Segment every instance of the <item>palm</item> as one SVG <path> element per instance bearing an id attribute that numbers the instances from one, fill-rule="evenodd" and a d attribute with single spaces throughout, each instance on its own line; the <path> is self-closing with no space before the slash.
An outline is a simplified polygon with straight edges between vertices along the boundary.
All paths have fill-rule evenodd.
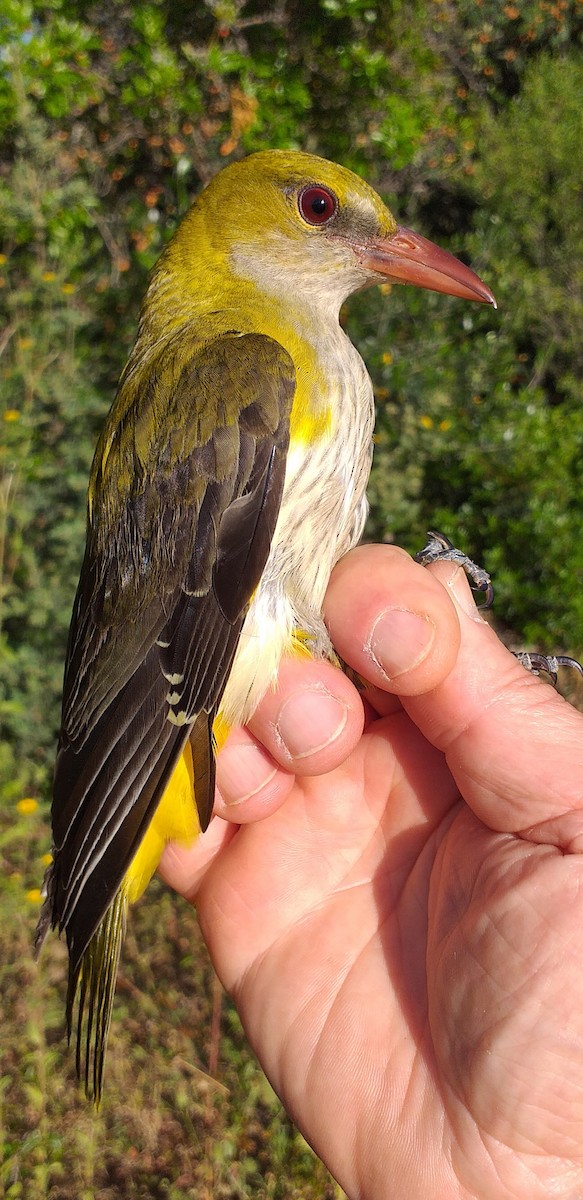
<path id="1" fill-rule="evenodd" d="M 369 1114 L 356 1136 L 372 1150 L 385 1145 L 378 1170 L 410 1176 L 409 1196 L 438 1195 L 457 1178 L 469 1191 L 491 1178 L 489 1196 L 513 1195 L 534 1200 L 542 1156 L 567 1156 L 583 1130 L 570 1127 L 566 1138 L 557 1134 L 557 1116 L 571 1109 L 583 1077 L 583 1006 L 568 989 L 565 971 L 582 960 L 583 945 L 583 892 L 576 907 L 579 860 L 572 858 L 568 896 L 557 853 L 487 829 L 462 803 L 442 755 L 429 746 L 403 712 L 371 723 L 357 749 L 342 767 L 326 777 L 299 781 L 287 803 L 267 821 L 243 827 L 211 871 L 198 898 L 201 919 L 221 976 L 234 994 L 251 1039 L 286 1106 L 310 1132 L 316 1149 L 328 1142 L 331 1128 L 352 1157 L 357 1111 Z M 439 1162 L 429 1140 L 438 1128 L 445 1152 Z M 387 1113 L 399 1131 L 392 1146 L 386 1139 Z M 548 1195 L 548 1163 L 540 1170 L 540 1195 Z"/>

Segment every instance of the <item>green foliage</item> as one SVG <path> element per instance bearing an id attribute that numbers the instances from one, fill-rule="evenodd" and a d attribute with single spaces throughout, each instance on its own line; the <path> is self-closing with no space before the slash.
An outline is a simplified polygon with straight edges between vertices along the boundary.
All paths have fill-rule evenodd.
<path id="1" fill-rule="evenodd" d="M 9 796 L 43 785 L 55 740 L 61 673 L 57 662 L 63 654 L 84 529 L 86 476 L 98 418 L 106 405 L 91 384 L 78 351 L 87 337 L 88 316 L 83 303 L 83 280 L 87 267 L 87 214 L 95 200 L 83 182 L 64 178 L 58 166 L 59 145 L 23 100 L 18 124 L 13 128 L 15 150 L 10 183 L 0 180 L 0 224 L 6 237 L 0 306 L 3 331 L 0 406 L 4 435 L 0 449 L 0 714 L 3 732 L 2 764 L 3 782 Z"/>
<path id="2" fill-rule="evenodd" d="M 496 611 L 513 637 L 543 648 L 583 653 L 581 323 L 581 5 L 574 0 L 454 0 L 318 0 L 173 2 L 110 0 L 6 0 L 0 16 L 0 679 L 0 825 L 3 991 L 11 1018 L 3 1033 L 4 1162 L 0 1176 L 7 1195 L 69 1200 L 72 1196 L 333 1196 L 333 1186 L 290 1126 L 246 1051 L 236 1017 L 227 1009 L 219 1072 L 231 1097 L 193 1068 L 192 1031 L 198 1028 L 197 1047 L 211 1042 L 213 978 L 193 953 L 188 919 L 159 891 L 140 908 L 127 944 L 105 1111 L 95 1124 L 61 1072 L 60 1009 L 51 974 L 65 974 L 60 961 L 40 977 L 28 951 L 48 832 L 40 817 L 49 792 L 66 632 L 84 538 L 86 481 L 96 435 L 132 339 L 146 274 L 195 192 L 231 157 L 267 146 L 301 147 L 343 161 L 385 190 L 399 218 L 467 257 L 498 295 L 498 313 L 410 289 L 386 288 L 355 298 L 346 318 L 375 379 L 378 409 L 369 534 L 419 548 L 428 527 L 442 528 L 495 575 Z M 25 795 L 39 796 L 41 807 L 28 817 L 14 806 Z M 166 981 L 154 994 L 152 975 Z"/>
<path id="3" fill-rule="evenodd" d="M 471 185 L 482 202 L 473 215 L 474 230 L 466 239 L 471 258 L 495 289 L 500 312 L 462 311 L 451 301 L 449 321 L 440 298 L 415 296 L 407 305 L 409 315 L 422 311 L 423 345 L 423 358 L 415 354 L 414 339 L 402 329 L 386 334 L 390 347 L 406 344 L 405 371 L 399 353 L 387 374 L 393 412 L 390 427 L 381 410 L 376 475 L 373 485 L 373 532 L 414 545 L 428 526 L 443 527 L 495 575 L 497 612 L 532 644 L 580 653 L 583 645 L 583 553 L 579 533 L 583 495 L 579 467 L 583 442 L 583 412 L 580 401 L 583 355 L 578 334 L 583 318 L 580 279 L 583 243 L 577 146 L 583 143 L 583 120 L 578 99 L 582 59 L 577 53 L 557 70 L 552 60 L 539 59 L 526 70 L 522 91 L 501 118 L 484 111 L 476 132 L 481 148 Z M 402 453 L 415 464 L 413 505 L 392 504 L 386 483 L 394 463 L 408 476 Z M 411 441 L 414 411 L 420 428 Z M 391 320 L 398 319 L 397 304 L 391 306 Z"/>

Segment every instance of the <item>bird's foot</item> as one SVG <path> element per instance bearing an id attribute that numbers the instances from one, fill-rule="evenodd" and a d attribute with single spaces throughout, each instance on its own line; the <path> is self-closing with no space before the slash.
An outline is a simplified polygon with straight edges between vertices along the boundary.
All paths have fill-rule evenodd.
<path id="1" fill-rule="evenodd" d="M 342 664 L 332 644 L 327 630 L 320 616 L 313 616 L 310 624 L 310 628 L 294 627 L 290 652 L 292 657 L 316 659 L 323 659 L 342 669 Z"/>
<path id="2" fill-rule="evenodd" d="M 491 606 L 494 594 L 490 578 L 486 572 L 461 551 L 454 547 L 453 543 L 444 535 L 435 531 L 429 531 L 427 546 L 415 556 L 415 560 L 425 567 L 436 561 L 451 561 L 462 567 L 473 590 L 479 591 L 485 597 L 481 607 L 486 608 Z M 539 653 L 513 652 L 516 658 L 526 670 L 535 675 L 547 674 L 554 687 L 557 683 L 559 669 L 563 667 L 576 670 L 583 676 L 583 666 L 574 658 L 562 655 L 543 655 Z"/>
<path id="3" fill-rule="evenodd" d="M 516 652 L 515 656 L 525 669 L 534 675 L 547 674 L 554 687 L 557 683 L 559 668 L 564 667 L 577 670 L 583 677 L 583 666 L 574 658 L 561 655 L 552 655 L 546 656 L 538 653 Z"/>
<path id="4" fill-rule="evenodd" d="M 466 554 L 456 548 L 450 540 L 444 535 L 435 531 L 428 531 L 428 544 L 415 555 L 415 561 L 424 566 L 440 561 L 449 561 L 461 566 L 465 573 L 472 589 L 484 595 L 484 599 L 480 607 L 489 608 L 492 604 L 494 593 L 490 578 L 486 571 L 473 562 Z"/>

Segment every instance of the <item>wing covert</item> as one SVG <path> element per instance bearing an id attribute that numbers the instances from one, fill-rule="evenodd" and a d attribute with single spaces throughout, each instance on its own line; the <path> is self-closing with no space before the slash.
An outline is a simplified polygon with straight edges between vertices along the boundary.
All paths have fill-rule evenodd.
<path id="1" fill-rule="evenodd" d="M 52 811 L 55 854 L 48 899 L 51 923 L 66 929 L 72 956 L 77 963 L 119 886 L 145 832 L 187 737 L 206 749 L 199 780 L 206 779 L 206 795 L 197 794 L 203 826 L 209 820 L 215 784 L 209 733 L 233 660 L 248 603 L 259 582 L 268 555 L 282 496 L 295 377 L 292 359 L 278 343 L 264 335 L 233 333 L 185 351 L 184 336 L 172 339 L 141 377 L 130 376 L 121 390 L 97 450 L 91 484 L 87 547 L 74 607 L 66 661 L 61 734 L 55 774 Z M 132 384 L 129 400 L 122 390 Z"/>

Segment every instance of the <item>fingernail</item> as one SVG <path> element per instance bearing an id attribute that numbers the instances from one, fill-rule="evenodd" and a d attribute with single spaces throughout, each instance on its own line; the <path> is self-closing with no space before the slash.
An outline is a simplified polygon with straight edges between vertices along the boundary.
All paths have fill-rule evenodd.
<path id="1" fill-rule="evenodd" d="M 386 679 L 391 680 L 404 672 L 417 666 L 427 655 L 432 645 L 435 634 L 435 625 L 427 618 L 405 609 L 389 608 L 380 614 L 373 626 L 368 642 L 365 649 Z"/>
<path id="2" fill-rule="evenodd" d="M 269 755 L 258 745 L 251 743 L 236 745 L 226 745 L 219 755 L 217 770 L 219 789 L 225 805 L 235 806 L 258 794 L 273 778 L 277 772 L 277 767 Z M 245 791 L 240 790 L 243 780 Z"/>
<path id="3" fill-rule="evenodd" d="M 316 688 L 301 690 L 291 695 L 281 707 L 275 727 L 275 732 L 282 749 L 293 759 L 302 759 L 330 745 L 341 733 L 347 721 L 348 709 L 344 704 L 325 690 Z"/>

